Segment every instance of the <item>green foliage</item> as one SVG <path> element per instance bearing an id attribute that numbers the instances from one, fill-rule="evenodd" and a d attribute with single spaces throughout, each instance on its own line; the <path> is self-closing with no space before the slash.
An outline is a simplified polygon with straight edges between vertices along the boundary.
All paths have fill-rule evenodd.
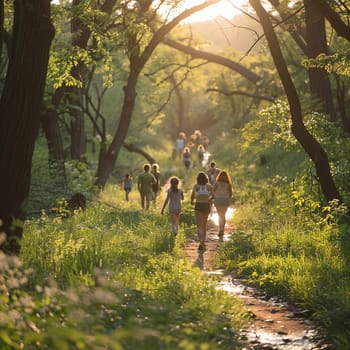
<path id="1" fill-rule="evenodd" d="M 256 183 L 253 191 L 241 201 L 234 219 L 238 227 L 230 241 L 221 246 L 217 259 L 219 264 L 229 270 L 235 270 L 250 283 L 261 288 L 270 296 L 279 296 L 307 309 L 312 310 L 313 318 L 326 332 L 331 342 L 341 349 L 347 348 L 350 342 L 349 324 L 350 306 L 349 292 L 350 268 L 349 270 L 350 252 L 349 227 L 344 221 L 348 211 L 347 207 L 334 202 L 324 206 L 307 192 L 300 178 L 298 185 L 290 186 L 287 180 L 274 178 L 267 182 Z M 243 192 L 249 192 L 253 188 L 248 186 L 246 179 Z"/>
<path id="2" fill-rule="evenodd" d="M 30 214 L 33 212 L 41 212 L 42 209 L 50 209 L 55 203 L 57 198 L 67 198 L 69 195 L 66 185 L 65 173 L 62 174 L 60 167 L 56 164 L 50 164 L 48 157 L 47 142 L 40 134 L 35 146 L 32 164 L 30 193 L 26 205 Z"/>
<path id="3" fill-rule="evenodd" d="M 260 111 L 257 118 L 248 123 L 242 132 L 243 138 L 243 149 L 247 152 L 255 151 L 260 153 L 265 152 L 276 146 L 283 149 L 288 152 L 301 152 L 302 148 L 293 135 L 291 131 L 291 122 L 289 108 L 286 101 L 280 100 L 271 106 Z M 349 169 L 350 140 L 342 131 L 337 124 L 328 120 L 324 115 L 312 111 L 304 115 L 304 124 L 308 130 L 324 148 L 328 156 L 332 174 L 346 202 L 348 202 L 348 183 L 350 174 Z M 311 172 L 311 177 L 317 178 L 314 174 L 313 166 L 310 161 L 304 164 L 304 173 Z M 306 167 L 312 169 L 306 171 Z"/>
<path id="4" fill-rule="evenodd" d="M 76 192 L 82 193 L 87 196 L 91 195 L 97 192 L 97 188 L 95 185 L 95 170 L 90 167 L 85 162 L 74 160 L 65 162 L 65 166 L 67 179 L 67 183 L 69 190 L 73 193 L 78 193 Z"/>
<path id="5" fill-rule="evenodd" d="M 80 64 L 95 70 L 97 74 L 102 75 L 104 86 L 112 87 L 112 83 L 113 69 L 111 52 L 109 47 L 110 41 L 116 39 L 115 33 L 107 32 L 107 28 L 112 22 L 111 18 L 97 7 L 91 6 L 90 2 L 86 1 L 81 1 L 79 5 L 71 6 L 53 6 L 53 20 L 56 30 L 56 34 L 52 44 L 52 48 L 50 54 L 48 72 L 48 78 L 54 89 L 64 86 L 76 86 L 81 88 L 84 86 L 84 82 L 72 76 L 72 70 Z M 78 46 L 72 46 L 72 41 L 74 41 L 74 35 L 81 35 L 80 31 L 77 33 L 72 33 L 70 24 L 73 18 L 81 22 L 90 33 L 93 44 L 86 48 L 82 48 Z"/>
<path id="6" fill-rule="evenodd" d="M 325 69 L 329 73 L 334 73 L 338 75 L 342 75 L 348 77 L 350 76 L 350 64 L 349 66 L 350 58 L 350 50 L 343 50 L 331 55 L 320 54 L 314 59 L 303 60 L 303 66 L 310 68 L 321 68 Z"/>
<path id="7" fill-rule="evenodd" d="M 84 211 L 78 211 L 71 217 L 58 216 L 52 217 L 43 214 L 39 219 L 26 221 L 22 243 L 21 260 L 11 257 L 0 256 L 1 301 L 0 306 L 0 345 L 1 349 L 109 349 L 209 349 L 240 349 L 238 331 L 246 325 L 247 316 L 240 303 L 215 287 L 215 280 L 195 268 L 183 257 L 181 247 L 184 240 L 184 223 L 175 241 L 170 232 L 168 218 L 151 209 L 147 212 L 135 210 L 134 192 L 130 202 L 118 202 L 118 208 L 113 204 L 93 204 Z M 111 186 L 109 194 L 104 193 L 99 199 L 114 201 L 122 192 Z"/>
<path id="8" fill-rule="evenodd" d="M 265 146 L 266 149 L 272 145 L 277 144 L 290 150 L 301 149 L 297 147 L 297 141 L 293 136 L 291 132 L 291 122 L 288 102 L 281 100 L 279 100 L 269 107 L 261 110 L 256 118 L 245 126 L 242 132 L 244 141 L 243 146 L 244 148 L 259 147 Z"/>

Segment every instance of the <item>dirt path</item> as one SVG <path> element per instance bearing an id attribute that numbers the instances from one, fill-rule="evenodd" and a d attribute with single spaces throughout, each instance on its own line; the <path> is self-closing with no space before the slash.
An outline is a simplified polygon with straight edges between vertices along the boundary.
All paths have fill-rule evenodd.
<path id="1" fill-rule="evenodd" d="M 325 344 L 321 344 L 322 337 L 318 335 L 313 325 L 305 317 L 307 314 L 307 310 L 299 310 L 283 303 L 279 303 L 273 299 L 267 300 L 261 293 L 246 286 L 237 278 L 233 275 L 229 276 L 223 276 L 217 287 L 227 290 L 227 292 L 239 297 L 244 303 L 246 307 L 252 315 L 250 327 L 246 334 L 250 346 L 248 349 L 258 350 L 263 349 L 290 349 L 295 350 L 318 349 L 329 349 L 330 347 Z M 185 254 L 194 264 L 207 273 L 220 273 L 220 271 L 215 271 L 215 251 L 220 243 L 217 234 L 218 230 L 216 225 L 212 221 L 208 221 L 207 247 L 206 251 L 202 253 L 198 253 L 198 242 L 195 236 L 191 237 L 187 242 L 184 248 Z M 223 241 L 228 239 L 232 233 L 232 227 L 226 227 Z"/>

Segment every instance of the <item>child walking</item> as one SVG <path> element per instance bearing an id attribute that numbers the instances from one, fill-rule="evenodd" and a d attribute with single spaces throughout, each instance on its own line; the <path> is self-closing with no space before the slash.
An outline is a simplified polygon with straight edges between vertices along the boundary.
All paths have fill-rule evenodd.
<path id="1" fill-rule="evenodd" d="M 162 215 L 164 212 L 164 210 L 169 202 L 169 212 L 171 220 L 172 230 L 173 235 L 176 236 L 178 232 L 179 225 L 179 221 L 181 210 L 181 202 L 184 198 L 183 190 L 179 188 L 180 180 L 175 176 L 170 179 L 170 188 L 166 191 L 167 195 L 162 208 L 161 213 Z"/>
<path id="2" fill-rule="evenodd" d="M 122 178 L 121 183 L 121 185 L 123 188 L 125 192 L 125 200 L 128 201 L 129 199 L 129 194 L 132 188 L 132 178 L 130 174 L 128 173 Z"/>

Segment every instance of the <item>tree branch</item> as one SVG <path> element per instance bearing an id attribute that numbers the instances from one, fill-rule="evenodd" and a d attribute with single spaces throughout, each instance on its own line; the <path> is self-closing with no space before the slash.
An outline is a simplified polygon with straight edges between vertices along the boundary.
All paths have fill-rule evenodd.
<path id="1" fill-rule="evenodd" d="M 164 38 L 162 41 L 165 44 L 178 50 L 188 54 L 194 59 L 202 59 L 225 66 L 235 71 L 243 76 L 253 83 L 257 83 L 261 78 L 253 72 L 244 67 L 238 63 L 231 60 L 222 56 L 203 51 L 195 49 L 189 46 L 184 45 L 171 39 Z"/>
<path id="2" fill-rule="evenodd" d="M 330 23 L 331 25 L 337 33 L 338 35 L 346 39 L 350 42 L 350 27 L 345 24 L 337 13 L 330 7 L 326 1 L 322 0 L 312 0 L 320 9 L 322 13 Z"/>
<path id="3" fill-rule="evenodd" d="M 123 142 L 123 145 L 128 151 L 137 153 L 145 157 L 150 164 L 156 163 L 154 158 L 146 152 L 145 151 L 141 149 L 137 146 L 133 144 L 129 144 L 125 142 Z"/>
<path id="4" fill-rule="evenodd" d="M 221 89 L 218 89 L 210 88 L 205 91 L 207 92 L 216 92 L 221 93 L 227 96 L 239 95 L 243 96 L 250 97 L 262 100 L 265 100 L 270 102 L 274 102 L 274 98 L 267 96 L 259 95 L 242 91 L 225 91 Z"/>

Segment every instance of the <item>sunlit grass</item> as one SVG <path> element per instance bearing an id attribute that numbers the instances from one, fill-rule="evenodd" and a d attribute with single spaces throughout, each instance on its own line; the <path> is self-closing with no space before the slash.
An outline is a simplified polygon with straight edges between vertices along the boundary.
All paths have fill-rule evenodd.
<path id="1" fill-rule="evenodd" d="M 177 238 L 172 237 L 168 215 L 161 215 L 159 206 L 153 207 L 148 211 L 140 210 L 137 192 L 132 193 L 129 203 L 122 199 L 123 192 L 112 185 L 109 190 L 100 194 L 98 201 L 89 202 L 87 209 L 65 218 L 44 215 L 39 218 L 26 222 L 22 244 L 21 259 L 9 264 L 5 259 L 0 265 L 3 296 L 0 308 L 0 332 L 0 349 L 137 349 L 239 349 L 239 330 L 247 325 L 247 315 L 241 303 L 222 291 L 217 290 L 215 281 L 195 267 L 185 258 L 182 249 L 185 239 L 185 232 L 192 227 L 183 221 Z M 190 210 L 185 203 L 185 212 Z"/>
<path id="2" fill-rule="evenodd" d="M 241 217 L 241 228 L 234 232 L 230 241 L 221 246 L 217 259 L 219 264 L 229 270 L 235 270 L 249 282 L 261 287 L 270 295 L 279 296 L 312 311 L 314 319 L 327 331 L 334 344 L 340 343 L 340 349 L 350 343 L 349 321 L 350 311 L 350 269 L 348 263 L 348 259 L 350 252 L 347 248 L 348 235 L 342 226 L 331 223 L 320 224 L 304 217 L 302 221 L 298 216 L 276 216 L 265 219 L 260 213 L 259 218 L 255 217 L 259 211 L 244 210 L 245 218 Z M 258 223 L 260 217 L 260 226 Z"/>

